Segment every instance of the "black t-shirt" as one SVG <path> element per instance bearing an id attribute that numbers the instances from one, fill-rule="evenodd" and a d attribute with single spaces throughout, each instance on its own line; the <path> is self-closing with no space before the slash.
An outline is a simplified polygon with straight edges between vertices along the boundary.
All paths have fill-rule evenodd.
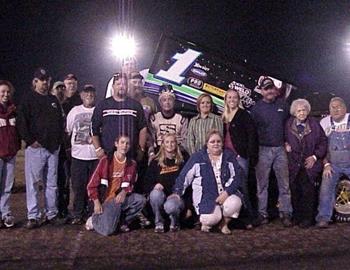
<path id="1" fill-rule="evenodd" d="M 139 144 L 139 134 L 140 130 L 147 126 L 147 125 L 143 109 L 140 103 L 127 97 L 124 101 L 116 101 L 112 96 L 98 103 L 94 111 L 92 118 L 92 134 L 100 137 L 102 147 L 108 154 L 114 150 L 114 144 L 115 140 L 118 135 L 125 134 L 130 137 L 130 156 L 135 158 L 136 151 Z"/>
<path id="2" fill-rule="evenodd" d="M 162 167 L 158 164 L 158 160 L 153 160 L 147 170 L 145 178 L 146 192 L 151 192 L 155 185 L 159 183 L 164 187 L 164 191 L 167 196 L 171 194 L 173 186 L 175 183 L 176 179 L 181 171 L 183 164 L 177 165 L 175 163 L 175 159 L 168 159 L 166 158 L 164 162 L 166 166 Z"/>

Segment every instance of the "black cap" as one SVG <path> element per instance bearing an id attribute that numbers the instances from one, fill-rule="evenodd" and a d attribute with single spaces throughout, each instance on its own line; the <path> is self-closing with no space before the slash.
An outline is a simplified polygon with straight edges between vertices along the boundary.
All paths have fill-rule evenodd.
<path id="1" fill-rule="evenodd" d="M 96 92 L 96 91 L 95 87 L 91 84 L 87 84 L 79 91 L 82 92 Z"/>
<path id="2" fill-rule="evenodd" d="M 36 69 L 34 73 L 34 78 L 36 78 L 40 80 L 48 80 L 50 77 L 49 73 L 44 68 L 40 67 L 41 68 Z"/>

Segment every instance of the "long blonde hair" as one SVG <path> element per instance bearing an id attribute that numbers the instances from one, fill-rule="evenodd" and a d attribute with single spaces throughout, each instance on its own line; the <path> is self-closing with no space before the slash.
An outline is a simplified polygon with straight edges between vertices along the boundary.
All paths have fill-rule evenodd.
<path id="1" fill-rule="evenodd" d="M 237 94 L 238 98 L 238 103 L 239 101 L 238 107 L 240 107 L 240 97 L 239 92 L 233 89 L 228 89 L 225 94 L 224 99 L 224 110 L 222 114 L 222 119 L 224 123 L 228 123 L 233 119 L 228 119 L 230 118 L 231 110 L 228 105 L 227 102 L 227 94 L 229 91 L 234 92 Z"/>
<path id="2" fill-rule="evenodd" d="M 162 167 L 166 167 L 165 163 L 164 162 L 166 158 L 164 142 L 166 138 L 171 137 L 173 137 L 174 138 L 176 143 L 175 156 L 175 163 L 176 165 L 180 165 L 183 161 L 183 156 L 177 143 L 176 134 L 171 133 L 167 133 L 162 136 L 162 142 L 160 146 L 160 148 L 157 154 L 155 159 L 158 160 L 158 164 Z"/>

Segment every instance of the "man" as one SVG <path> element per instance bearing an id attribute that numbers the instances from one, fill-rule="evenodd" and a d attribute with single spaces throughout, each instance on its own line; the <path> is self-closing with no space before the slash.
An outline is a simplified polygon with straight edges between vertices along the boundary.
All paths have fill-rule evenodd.
<path id="1" fill-rule="evenodd" d="M 69 74 L 64 78 L 64 82 L 66 89 L 63 96 L 65 96 L 64 101 L 62 105 L 64 111 L 67 116 L 69 112 L 74 106 L 76 106 L 83 104 L 82 103 L 81 99 L 78 92 L 77 93 L 78 86 L 78 82 L 77 77 L 73 74 Z"/>
<path id="2" fill-rule="evenodd" d="M 55 96 L 59 100 L 60 104 L 62 104 L 64 100 L 65 97 L 64 94 L 66 90 L 66 88 L 65 84 L 61 81 L 56 81 L 53 85 L 52 89 L 51 90 L 51 94 Z"/>
<path id="3" fill-rule="evenodd" d="M 70 197 L 70 188 L 71 166 L 71 150 L 70 139 L 66 136 L 65 136 L 61 146 L 60 153 L 59 165 L 60 169 L 63 168 L 63 172 L 59 173 L 63 176 L 58 178 L 58 208 L 60 217 L 65 218 L 68 216 L 68 208 Z M 82 101 L 78 92 L 78 82 L 77 77 L 71 73 L 66 75 L 64 79 L 65 91 L 63 91 L 64 96 L 62 104 L 61 103 L 65 117 L 67 116 L 71 109 L 75 106 L 81 105 Z"/>
<path id="4" fill-rule="evenodd" d="M 69 187 L 70 167 L 70 163 L 67 158 L 70 156 L 70 146 L 68 140 L 69 140 L 66 133 L 62 140 L 60 147 L 58 163 L 57 178 L 57 186 L 58 190 L 57 195 L 58 217 L 66 219 L 68 216 L 68 210 L 70 190 Z M 53 86 L 50 92 L 53 95 L 57 98 L 61 106 L 65 99 L 65 95 L 66 87 L 64 83 L 60 81 L 56 81 Z M 63 118 L 65 119 L 66 116 L 61 107 Z M 66 150 L 69 150 L 68 154 Z"/>
<path id="5" fill-rule="evenodd" d="M 130 136 L 130 143 L 131 147 L 130 152 L 130 156 L 135 159 L 138 152 L 144 153 L 145 149 L 147 130 L 147 125 L 143 110 L 139 102 L 127 97 L 127 76 L 124 74 L 116 73 L 113 78 L 113 96 L 103 100 L 97 104 L 92 117 L 92 124 L 93 144 L 95 148 L 97 156 L 100 159 L 106 154 L 112 153 L 114 149 L 114 142 L 118 135 L 123 134 Z"/>
<path id="6" fill-rule="evenodd" d="M 97 164 L 98 160 L 95 151 L 95 149 L 92 144 L 91 129 L 91 119 L 95 106 L 96 91 L 93 85 L 85 85 L 83 89 L 81 90 L 80 95 L 83 104 L 75 107 L 70 111 L 67 117 L 67 121 L 66 130 L 69 135 L 71 135 L 71 146 L 72 144 L 71 153 L 72 158 L 71 165 L 71 179 L 74 196 L 73 205 L 73 218 L 71 222 L 74 225 L 80 225 L 84 223 L 83 217 L 87 214 L 86 211 L 88 201 L 87 190 L 86 190 L 89 179 Z"/>
<path id="7" fill-rule="evenodd" d="M 149 119 L 150 115 L 155 113 L 157 112 L 157 108 L 155 103 L 153 99 L 145 95 L 144 91 L 143 82 L 143 76 L 138 72 L 134 72 L 129 73 L 128 88 L 128 96 L 138 101 L 142 105 L 147 121 L 149 121 Z"/>
<path id="8" fill-rule="evenodd" d="M 327 156 L 324 161 L 324 166 L 319 197 L 319 201 L 318 214 L 316 218 L 318 228 L 327 228 L 332 216 L 335 199 L 335 191 L 341 175 L 345 175 L 350 178 L 350 120 L 346 105 L 343 99 L 339 97 L 335 97 L 331 99 L 329 106 L 330 115 L 322 119 L 320 123 L 325 132 L 325 133 L 328 138 L 328 149 Z"/>
<path id="9" fill-rule="evenodd" d="M 291 219 L 292 210 L 291 201 L 291 196 L 289 184 L 289 176 L 287 155 L 284 146 L 284 130 L 285 122 L 288 117 L 288 109 L 286 103 L 280 99 L 276 99 L 276 87 L 272 79 L 266 77 L 261 82 L 260 86 L 262 97 L 252 109 L 252 117 L 255 123 L 258 132 L 259 146 L 259 160 L 256 168 L 257 190 L 259 216 L 257 221 L 257 225 L 268 224 L 268 218 L 267 208 L 268 196 L 269 177 L 272 166 L 277 179 L 279 194 L 278 203 L 280 216 L 283 226 L 288 227 L 292 226 Z"/>
<path id="10" fill-rule="evenodd" d="M 162 135 L 168 133 L 176 133 L 177 141 L 180 146 L 183 152 L 185 148 L 185 142 L 187 134 L 188 120 L 181 115 L 175 112 L 174 107 L 176 98 L 173 89 L 171 85 L 162 85 L 160 88 L 159 100 L 161 111 L 155 114 L 150 117 L 150 127 L 154 143 L 154 148 L 152 147 L 150 148 L 149 153 L 150 158 L 155 155 L 162 141 Z"/>
<path id="11" fill-rule="evenodd" d="M 50 77 L 45 69 L 39 68 L 34 72 L 33 91 L 26 92 L 19 107 L 18 116 L 18 127 L 21 137 L 26 142 L 25 160 L 26 198 L 27 202 L 28 220 L 25 226 L 30 229 L 40 226 L 41 212 L 39 208 L 38 193 L 39 192 L 38 185 L 39 180 L 44 180 L 45 200 L 45 208 L 46 220 L 50 223 L 56 223 L 58 210 L 56 203 L 58 154 L 63 134 L 63 118 L 60 105 L 56 97 L 48 93 L 50 81 Z"/>

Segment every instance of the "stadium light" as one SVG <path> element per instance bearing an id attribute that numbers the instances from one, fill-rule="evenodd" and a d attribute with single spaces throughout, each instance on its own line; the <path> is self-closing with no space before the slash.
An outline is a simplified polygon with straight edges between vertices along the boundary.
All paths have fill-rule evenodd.
<path id="1" fill-rule="evenodd" d="M 110 48 L 112 52 L 113 55 L 121 60 L 125 59 L 126 58 L 131 58 L 135 56 L 136 52 L 136 43 L 134 37 L 126 34 L 119 34 L 110 40 Z"/>

